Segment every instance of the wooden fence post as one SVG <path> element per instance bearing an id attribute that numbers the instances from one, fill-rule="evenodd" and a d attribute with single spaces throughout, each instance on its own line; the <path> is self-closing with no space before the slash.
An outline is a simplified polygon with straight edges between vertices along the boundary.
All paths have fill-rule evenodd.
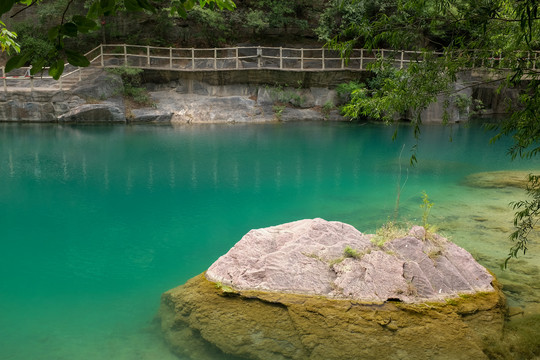
<path id="1" fill-rule="evenodd" d="M 150 46 L 146 46 L 147 50 L 147 66 L 150 66 Z"/>
<path id="2" fill-rule="evenodd" d="M 322 48 L 322 70 L 325 70 L 325 48 Z"/>
<path id="3" fill-rule="evenodd" d="M 104 67 L 104 51 L 103 44 L 101 44 L 100 47 L 101 67 Z"/>
<path id="4" fill-rule="evenodd" d="M 214 48 L 214 70 L 217 70 L 217 48 Z"/>
<path id="5" fill-rule="evenodd" d="M 261 64 L 262 50 L 260 46 L 259 47 L 258 45 L 257 50 L 258 68 L 259 69 L 261 68 Z"/>
<path id="6" fill-rule="evenodd" d="M 192 65 L 192 70 L 196 69 L 195 68 L 195 52 L 194 48 L 191 48 Z"/>
<path id="7" fill-rule="evenodd" d="M 360 70 L 363 70 L 364 53 L 364 50 L 362 47 L 360 55 Z"/>
<path id="8" fill-rule="evenodd" d="M 124 53 L 124 64 L 127 68 L 128 65 L 127 52 L 127 45 L 125 44 L 123 45 Z"/>
<path id="9" fill-rule="evenodd" d="M 7 84 L 5 70 L 5 68 L 6 67 L 2 66 L 2 76 L 3 82 L 4 92 L 7 92 Z"/>
<path id="10" fill-rule="evenodd" d="M 235 50 L 236 58 L 236 69 L 239 69 L 239 51 L 237 46 Z"/>
<path id="11" fill-rule="evenodd" d="M 401 53 L 400 68 L 401 69 L 403 69 L 404 61 L 404 52 L 402 49 Z"/>
<path id="12" fill-rule="evenodd" d="M 304 68 L 304 50 L 305 49 L 301 48 L 301 60 L 300 58 L 301 64 L 301 70 L 305 69 Z"/>
<path id="13" fill-rule="evenodd" d="M 280 47 L 280 69 L 283 69 L 283 49 L 284 48 Z"/>
<path id="14" fill-rule="evenodd" d="M 169 57 L 170 63 L 169 61 L 170 69 L 174 68 L 173 67 L 173 64 L 172 47 L 169 47 Z"/>

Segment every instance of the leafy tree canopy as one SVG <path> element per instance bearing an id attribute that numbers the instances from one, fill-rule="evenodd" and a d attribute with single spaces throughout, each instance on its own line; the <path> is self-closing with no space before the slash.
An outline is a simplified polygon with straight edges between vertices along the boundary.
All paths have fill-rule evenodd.
<path id="1" fill-rule="evenodd" d="M 74 37 L 97 30 L 101 25 L 99 19 L 104 16 L 114 15 L 123 10 L 134 12 L 145 12 L 156 13 L 158 9 L 167 9 L 171 15 L 176 16 L 186 17 L 188 11 L 196 6 L 232 10 L 236 7 L 232 0 L 159 0 L 152 1 L 146 0 L 87 0 L 85 4 L 87 12 L 80 14 L 68 15 L 68 11 L 73 4 L 75 0 L 67 0 L 61 12 L 61 16 L 58 23 L 48 29 L 47 38 L 51 45 L 49 51 L 42 57 L 36 58 L 31 51 L 21 50 L 16 41 L 16 33 L 9 31 L 1 21 L 0 24 L 0 44 L 3 50 L 9 53 L 14 51 L 19 53 L 10 58 L 6 65 L 6 72 L 30 63 L 32 67 L 31 74 L 40 73 L 45 67 L 49 68 L 48 73 L 57 80 L 63 72 L 65 61 L 75 66 L 88 66 L 89 62 L 83 54 L 66 46 L 65 39 Z M 15 12 L 14 16 L 32 6 L 39 6 L 42 0 L 1 0 L 0 5 L 0 16 L 10 11 L 17 3 L 23 7 Z"/>
<path id="2" fill-rule="evenodd" d="M 372 66 L 377 77 L 366 84 L 349 84 L 351 102 L 344 108 L 345 114 L 353 118 L 363 116 L 391 122 L 406 112 L 418 131 L 421 119 L 419 114 L 441 94 L 451 97 L 454 92 L 452 84 L 463 70 L 480 63 L 491 72 L 485 81 L 497 81 L 503 86 L 521 88 L 520 104 L 512 110 L 512 117 L 495 126 L 500 130 L 494 140 L 502 136 L 511 136 L 514 141 L 508 153 L 513 157 L 531 158 L 540 152 L 540 54 L 534 51 L 540 50 L 540 17 L 538 0 L 387 0 L 334 0 L 323 16 L 318 32 L 321 38 L 329 38 L 328 46 L 340 50 L 346 58 L 354 48 L 363 47 L 374 49 L 380 47 L 421 51 L 422 55 L 405 68 L 397 69 L 382 58 Z M 515 242 L 509 253 L 510 258 L 526 252 L 528 237 L 540 218 L 539 204 L 540 192 L 538 176 L 531 176 L 528 193 L 533 200 L 513 203 L 517 211 L 515 219 L 516 231 L 510 236 Z"/>

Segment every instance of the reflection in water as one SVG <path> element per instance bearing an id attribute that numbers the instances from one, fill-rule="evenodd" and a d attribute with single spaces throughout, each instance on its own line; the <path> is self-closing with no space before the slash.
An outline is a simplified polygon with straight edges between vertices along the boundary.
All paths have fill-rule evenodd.
<path id="1" fill-rule="evenodd" d="M 87 166 L 86 155 L 84 154 L 82 155 L 81 164 L 81 171 L 83 179 L 83 181 L 85 184 L 88 176 L 87 171 Z"/>
<path id="2" fill-rule="evenodd" d="M 175 165 L 174 161 L 170 160 L 169 171 L 169 176 L 170 174 L 169 183 L 171 189 L 174 189 L 176 185 L 176 180 Z"/>
<path id="3" fill-rule="evenodd" d="M 62 157 L 63 175 L 64 182 L 65 181 L 67 181 L 69 176 L 68 173 L 68 165 L 65 152 L 63 152 Z"/>
<path id="4" fill-rule="evenodd" d="M 196 188 L 198 183 L 197 168 L 196 163 L 193 161 L 191 165 L 191 186 L 194 188 Z"/>
<path id="5" fill-rule="evenodd" d="M 131 167 L 127 167 L 126 174 L 125 186 L 125 190 L 126 194 L 131 194 L 133 187 L 133 171 Z"/>
<path id="6" fill-rule="evenodd" d="M 154 168 L 152 162 L 149 162 L 148 165 L 148 178 L 147 185 L 148 189 L 152 192 L 154 189 Z"/>
<path id="7" fill-rule="evenodd" d="M 9 158 L 8 160 L 9 168 L 9 173 L 10 177 L 12 177 L 16 174 L 15 173 L 13 162 L 13 155 L 11 150 L 10 149 L 8 154 Z"/>
<path id="8" fill-rule="evenodd" d="M 105 190 L 108 191 L 110 186 L 109 183 L 109 168 L 107 163 L 105 164 L 104 165 L 104 169 L 103 173 L 104 185 Z"/>
<path id="9" fill-rule="evenodd" d="M 34 178 L 35 176 L 36 180 L 40 180 L 41 178 L 41 167 L 39 155 L 37 151 L 34 154 Z"/>
<path id="10" fill-rule="evenodd" d="M 255 193 L 259 193 L 259 192 L 261 188 L 261 164 L 260 160 L 256 160 L 255 162 L 254 169 L 255 176 L 254 177 L 254 187 Z"/>

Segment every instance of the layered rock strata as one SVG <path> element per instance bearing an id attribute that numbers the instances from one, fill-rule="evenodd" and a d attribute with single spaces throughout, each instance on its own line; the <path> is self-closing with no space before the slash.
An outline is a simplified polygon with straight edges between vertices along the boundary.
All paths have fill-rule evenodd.
<path id="1" fill-rule="evenodd" d="M 193 278 L 184 285 L 163 294 L 160 315 L 165 338 L 175 352 L 201 359 L 216 357 L 209 349 L 218 349 L 225 353 L 250 359 L 392 359 L 396 358 L 443 359 L 487 358 L 482 351 L 485 344 L 501 337 L 505 308 L 504 299 L 492 275 L 474 260 L 469 253 L 439 235 L 426 233 L 425 228 L 413 227 L 408 233 L 398 234 L 387 232 L 386 236 L 362 234 L 349 224 L 313 219 L 250 231 L 230 251 L 215 262 L 206 273 Z"/>

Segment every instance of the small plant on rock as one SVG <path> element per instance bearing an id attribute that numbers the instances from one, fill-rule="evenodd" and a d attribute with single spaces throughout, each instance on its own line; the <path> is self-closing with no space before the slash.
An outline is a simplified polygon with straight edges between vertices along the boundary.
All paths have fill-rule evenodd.
<path id="1" fill-rule="evenodd" d="M 325 103 L 322 107 L 321 111 L 325 118 L 326 119 L 328 119 L 329 116 L 332 110 L 333 110 L 336 108 L 334 104 L 331 100 L 329 100 L 325 102 Z"/>
<path id="2" fill-rule="evenodd" d="M 426 192 L 424 191 L 422 194 L 422 204 L 419 206 L 423 209 L 422 222 L 422 226 L 427 230 L 430 226 L 428 223 L 428 219 L 430 212 L 431 209 L 434 204 L 430 201 Z"/>
<path id="3" fill-rule="evenodd" d="M 354 249 L 349 246 L 346 246 L 344 250 L 344 256 L 347 257 L 355 258 L 359 258 L 361 255 L 358 251 Z"/>
<path id="4" fill-rule="evenodd" d="M 236 291 L 230 287 L 226 285 L 224 285 L 220 282 L 216 282 L 218 283 L 215 283 L 215 288 L 224 292 L 225 293 L 233 293 Z"/>
<path id="5" fill-rule="evenodd" d="M 386 242 L 398 238 L 405 236 L 408 232 L 406 230 L 396 224 L 395 222 L 390 221 L 385 224 L 376 230 L 375 236 L 371 240 L 372 243 L 379 247 L 383 247 Z"/>
<path id="6" fill-rule="evenodd" d="M 274 105 L 273 108 L 273 110 L 275 114 L 277 120 L 281 122 L 282 114 L 286 106 L 284 105 Z"/>
<path id="7" fill-rule="evenodd" d="M 134 103 L 129 107 L 134 108 L 138 106 L 145 106 L 152 105 L 152 101 L 146 89 L 141 86 L 142 82 L 141 74 L 144 70 L 126 66 L 122 66 L 117 68 L 108 69 L 109 72 L 120 76 L 123 83 L 123 88 L 122 93 L 124 97 L 130 100 Z"/>

